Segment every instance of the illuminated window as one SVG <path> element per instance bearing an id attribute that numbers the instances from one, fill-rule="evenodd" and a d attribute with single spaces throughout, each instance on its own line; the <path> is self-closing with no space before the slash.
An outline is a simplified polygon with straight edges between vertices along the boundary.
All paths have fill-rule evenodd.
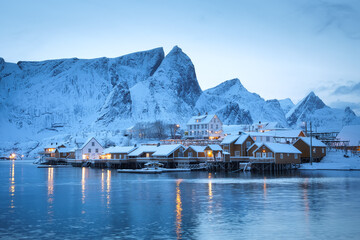
<path id="1" fill-rule="evenodd" d="M 95 146 L 95 142 L 92 142 L 92 146 Z"/>

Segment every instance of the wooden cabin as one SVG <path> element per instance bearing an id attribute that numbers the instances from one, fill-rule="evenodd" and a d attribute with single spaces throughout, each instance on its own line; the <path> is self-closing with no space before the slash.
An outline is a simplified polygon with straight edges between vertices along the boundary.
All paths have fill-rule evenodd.
<path id="1" fill-rule="evenodd" d="M 128 154 L 128 158 L 130 159 L 143 158 L 151 158 L 156 151 L 158 147 L 157 145 L 142 145 L 135 150 Z"/>
<path id="2" fill-rule="evenodd" d="M 253 153 L 262 143 L 260 142 L 254 142 L 247 150 L 247 156 L 253 157 L 254 156 Z"/>
<path id="3" fill-rule="evenodd" d="M 132 152 L 138 148 L 134 146 L 123 146 L 121 147 L 117 146 L 113 146 L 115 147 L 110 147 L 105 149 L 103 153 L 103 155 L 101 155 L 101 159 L 112 159 L 123 160 L 127 160 L 128 158 L 128 154 Z"/>
<path id="4" fill-rule="evenodd" d="M 242 134 L 236 141 L 234 144 L 234 151 L 235 157 L 244 156 L 248 156 L 248 154 L 247 149 L 255 142 L 250 135 L 244 134 Z"/>
<path id="5" fill-rule="evenodd" d="M 60 158 L 75 159 L 75 149 L 73 148 L 58 148 L 54 151 L 55 152 L 51 154 L 51 156 L 56 158 Z"/>
<path id="6" fill-rule="evenodd" d="M 153 154 L 152 156 L 155 158 L 160 159 L 168 159 L 183 158 L 184 156 L 185 147 L 183 145 L 179 144 L 175 144 L 171 145 L 160 145 Z"/>
<path id="7" fill-rule="evenodd" d="M 76 149 L 75 154 L 76 159 L 100 159 L 100 155 L 102 155 L 104 149 L 102 145 L 93 137 L 91 137 L 78 149 Z"/>
<path id="8" fill-rule="evenodd" d="M 57 143 L 51 143 L 48 145 L 44 147 L 44 152 L 42 154 L 48 157 L 55 157 L 56 153 L 55 155 L 55 150 L 61 148 L 65 148 L 67 147 L 64 144 L 60 143 L 55 142 Z"/>
<path id="9" fill-rule="evenodd" d="M 295 147 L 300 151 L 301 151 L 301 158 L 302 162 L 308 162 L 310 159 L 310 137 L 301 137 L 292 145 Z M 326 157 L 326 145 L 318 139 L 312 138 L 312 156 L 314 161 L 320 161 L 325 155 Z"/>
<path id="10" fill-rule="evenodd" d="M 205 157 L 211 159 L 219 161 L 222 161 L 223 159 L 223 158 L 222 154 L 223 150 L 221 146 L 216 144 L 213 144 L 206 146 L 204 150 L 205 153 Z"/>
<path id="11" fill-rule="evenodd" d="M 191 158 L 204 158 L 205 156 L 205 146 L 201 146 L 191 145 L 189 147 L 185 149 L 184 153 L 184 157 Z"/>
<path id="12" fill-rule="evenodd" d="M 276 164 L 300 164 L 301 162 L 300 158 L 301 152 L 291 144 L 271 143 L 262 143 L 253 153 L 253 160 L 254 162 L 259 161 L 265 161 L 272 162 L 272 161 Z"/>
<path id="13" fill-rule="evenodd" d="M 239 135 L 227 135 L 220 144 L 221 148 L 222 146 L 223 151 L 229 153 L 230 157 L 234 157 L 235 155 L 235 143 L 239 137 Z"/>

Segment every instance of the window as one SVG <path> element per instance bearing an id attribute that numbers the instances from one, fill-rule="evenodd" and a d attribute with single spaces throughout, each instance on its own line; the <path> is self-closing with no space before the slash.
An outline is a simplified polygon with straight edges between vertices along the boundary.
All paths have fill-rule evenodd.
<path id="1" fill-rule="evenodd" d="M 190 150 L 188 153 L 188 157 L 192 157 L 193 154 Z"/>
<path id="2" fill-rule="evenodd" d="M 255 137 L 253 137 L 253 138 L 255 142 L 257 138 Z"/>
<path id="3" fill-rule="evenodd" d="M 190 131 L 192 129 L 192 125 L 190 125 Z"/>
<path id="4" fill-rule="evenodd" d="M 251 142 L 249 141 L 247 141 L 246 144 L 246 148 L 249 148 L 251 146 Z"/>
<path id="5" fill-rule="evenodd" d="M 212 123 L 210 127 L 213 128 L 213 124 Z"/>
<path id="6" fill-rule="evenodd" d="M 322 153 L 325 153 L 325 149 L 323 147 L 322 149 Z"/>
<path id="7" fill-rule="evenodd" d="M 192 133 L 191 130 L 189 135 L 192 136 Z"/>
<path id="8" fill-rule="evenodd" d="M 270 137 L 268 135 L 266 138 L 267 143 L 268 142 L 270 142 Z"/>
<path id="9" fill-rule="evenodd" d="M 92 146 L 95 146 L 95 142 L 92 142 Z"/>
<path id="10" fill-rule="evenodd" d="M 272 158 L 273 157 L 273 153 L 272 152 L 268 152 L 267 154 L 268 156 L 266 157 Z"/>
<path id="11" fill-rule="evenodd" d="M 260 158 L 261 157 L 261 153 L 259 152 L 257 152 L 256 155 L 256 157 Z"/>
<path id="12" fill-rule="evenodd" d="M 294 156 L 295 159 L 298 159 L 298 154 L 295 153 Z"/>
<path id="13" fill-rule="evenodd" d="M 280 156 L 280 159 L 283 159 L 283 154 L 281 152 Z"/>
<path id="14" fill-rule="evenodd" d="M 98 153 L 98 148 L 97 149 L 96 147 L 95 152 Z"/>
<path id="15" fill-rule="evenodd" d="M 239 157 L 240 155 L 240 151 L 235 151 L 235 156 Z"/>
<path id="16" fill-rule="evenodd" d="M 216 124 L 216 129 L 218 129 L 218 124 Z"/>
<path id="17" fill-rule="evenodd" d="M 313 148 L 313 153 L 316 153 L 316 148 Z"/>
<path id="18" fill-rule="evenodd" d="M 287 153 L 287 157 L 291 156 L 289 155 L 291 154 Z"/>
<path id="19" fill-rule="evenodd" d="M 88 153 L 91 153 L 91 148 L 89 148 L 88 151 Z"/>

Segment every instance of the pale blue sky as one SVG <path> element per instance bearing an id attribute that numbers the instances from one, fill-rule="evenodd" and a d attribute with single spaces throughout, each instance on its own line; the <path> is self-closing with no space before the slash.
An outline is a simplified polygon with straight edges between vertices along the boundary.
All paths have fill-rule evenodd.
<path id="1" fill-rule="evenodd" d="M 360 114 L 360 0 L 331 0 L 223 1 L 134 1 L 67 1 L 36 0 L 28 1 L 8 1 L 0 0 L 0 56 L 10 63 L 22 60 L 39 60 L 74 57 L 82 58 L 113 57 L 162 46 L 167 54 L 175 44 L 179 46 L 193 61 L 199 82 L 203 90 L 215 86 L 223 81 L 237 77 L 249 91 L 256 92 L 266 99 L 291 97 L 295 103 L 313 89 L 329 106 L 343 107 L 348 104 Z"/>

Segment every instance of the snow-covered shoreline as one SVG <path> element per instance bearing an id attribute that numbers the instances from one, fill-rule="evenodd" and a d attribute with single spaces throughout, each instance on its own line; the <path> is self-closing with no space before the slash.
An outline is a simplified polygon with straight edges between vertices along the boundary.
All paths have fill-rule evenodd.
<path id="1" fill-rule="evenodd" d="M 324 157 L 321 162 L 317 163 L 316 162 L 311 165 L 310 163 L 306 163 L 302 164 L 299 170 L 332 170 L 349 171 L 353 170 L 360 171 L 360 155 L 355 156 L 357 155 L 352 156 L 349 152 L 349 156 L 348 158 L 344 157 L 344 152 L 342 151 L 336 151 L 334 152 L 332 151 L 327 153 L 327 156 Z"/>

